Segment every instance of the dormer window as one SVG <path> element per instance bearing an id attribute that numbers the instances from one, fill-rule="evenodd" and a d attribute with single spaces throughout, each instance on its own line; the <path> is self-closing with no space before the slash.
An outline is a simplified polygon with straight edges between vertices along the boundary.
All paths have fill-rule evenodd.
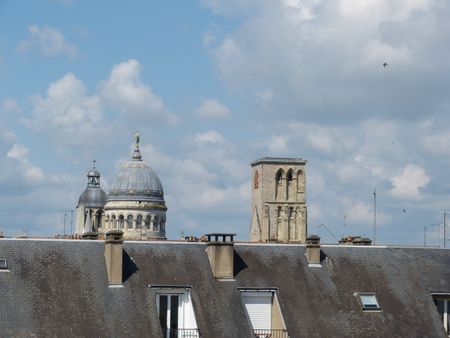
<path id="1" fill-rule="evenodd" d="M 276 295 L 275 290 L 247 289 L 241 289 L 241 295 L 243 303 L 247 312 L 248 317 L 253 330 L 254 336 L 260 338 L 267 337 L 288 338 L 289 336 L 285 326 L 283 318 Z"/>
<path id="2" fill-rule="evenodd" d="M 444 326 L 445 331 L 450 337 L 450 294 L 435 294 L 437 295 L 433 295 L 433 300 L 436 306 L 436 308 L 439 314 Z"/>
<path id="3" fill-rule="evenodd" d="M 164 288 L 156 290 L 156 302 L 160 323 L 164 338 L 187 337 L 192 338 L 196 338 L 200 337 L 190 295 L 190 290 L 185 288 Z"/>

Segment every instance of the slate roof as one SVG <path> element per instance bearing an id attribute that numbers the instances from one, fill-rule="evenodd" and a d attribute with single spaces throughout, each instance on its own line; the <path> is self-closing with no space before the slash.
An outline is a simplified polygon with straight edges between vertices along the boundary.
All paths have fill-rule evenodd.
<path id="1" fill-rule="evenodd" d="M 124 286 L 120 288 L 109 288 L 104 258 L 104 241 L 0 239 L 0 258 L 7 258 L 9 272 L 0 272 L 0 337 L 162 337 L 157 314 L 154 290 L 148 285 L 167 285 L 190 286 L 196 320 L 202 337 L 251 337 L 252 333 L 240 296 L 239 288 L 276 288 L 279 302 L 290 337 L 445 337 L 443 326 L 431 297 L 432 292 L 450 292 L 450 251 L 441 249 L 335 246 L 322 246 L 322 268 L 308 267 L 304 245 L 235 244 L 235 281 L 217 281 L 212 275 L 204 243 L 142 242 L 124 242 Z M 355 292 L 375 292 L 382 312 L 363 312 Z"/>

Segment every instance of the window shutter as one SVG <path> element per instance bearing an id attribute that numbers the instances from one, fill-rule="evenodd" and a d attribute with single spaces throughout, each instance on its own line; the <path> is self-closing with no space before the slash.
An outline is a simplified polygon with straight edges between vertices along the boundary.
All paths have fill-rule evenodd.
<path id="1" fill-rule="evenodd" d="M 265 329 L 270 330 L 271 328 L 271 312 L 272 292 L 245 292 L 242 294 L 242 298 L 252 325 L 255 330 Z"/>

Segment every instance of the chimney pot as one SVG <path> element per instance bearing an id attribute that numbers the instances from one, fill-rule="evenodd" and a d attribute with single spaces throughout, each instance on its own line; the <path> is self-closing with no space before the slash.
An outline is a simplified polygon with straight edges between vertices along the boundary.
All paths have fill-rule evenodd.
<path id="1" fill-rule="evenodd" d="M 97 240 L 99 236 L 100 235 L 96 232 L 92 231 L 88 232 L 86 232 L 81 235 L 81 238 L 84 240 Z"/>

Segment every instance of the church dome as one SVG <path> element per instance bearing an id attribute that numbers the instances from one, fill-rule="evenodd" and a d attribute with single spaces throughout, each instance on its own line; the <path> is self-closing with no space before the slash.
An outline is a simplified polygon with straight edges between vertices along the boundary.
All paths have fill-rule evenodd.
<path id="1" fill-rule="evenodd" d="M 108 201 L 119 200 L 129 201 L 130 200 L 156 202 L 164 202 L 163 189 L 161 182 L 155 172 L 143 162 L 138 145 L 136 146 L 131 160 L 123 163 L 118 173 L 114 179 L 108 195 Z"/>
<path id="2" fill-rule="evenodd" d="M 87 187 L 83 193 L 81 195 L 78 202 L 78 205 L 83 205 L 87 207 L 96 208 L 100 208 L 104 207 L 105 203 L 106 203 L 107 195 L 101 188 L 96 189 L 96 188 Z"/>
<path id="3" fill-rule="evenodd" d="M 81 195 L 78 202 L 78 206 L 84 206 L 90 208 L 103 208 L 106 202 L 107 196 L 106 194 L 100 186 L 100 174 L 95 168 L 95 160 L 94 165 L 92 169 L 87 174 L 88 179 L 88 183 L 87 187 Z"/>

